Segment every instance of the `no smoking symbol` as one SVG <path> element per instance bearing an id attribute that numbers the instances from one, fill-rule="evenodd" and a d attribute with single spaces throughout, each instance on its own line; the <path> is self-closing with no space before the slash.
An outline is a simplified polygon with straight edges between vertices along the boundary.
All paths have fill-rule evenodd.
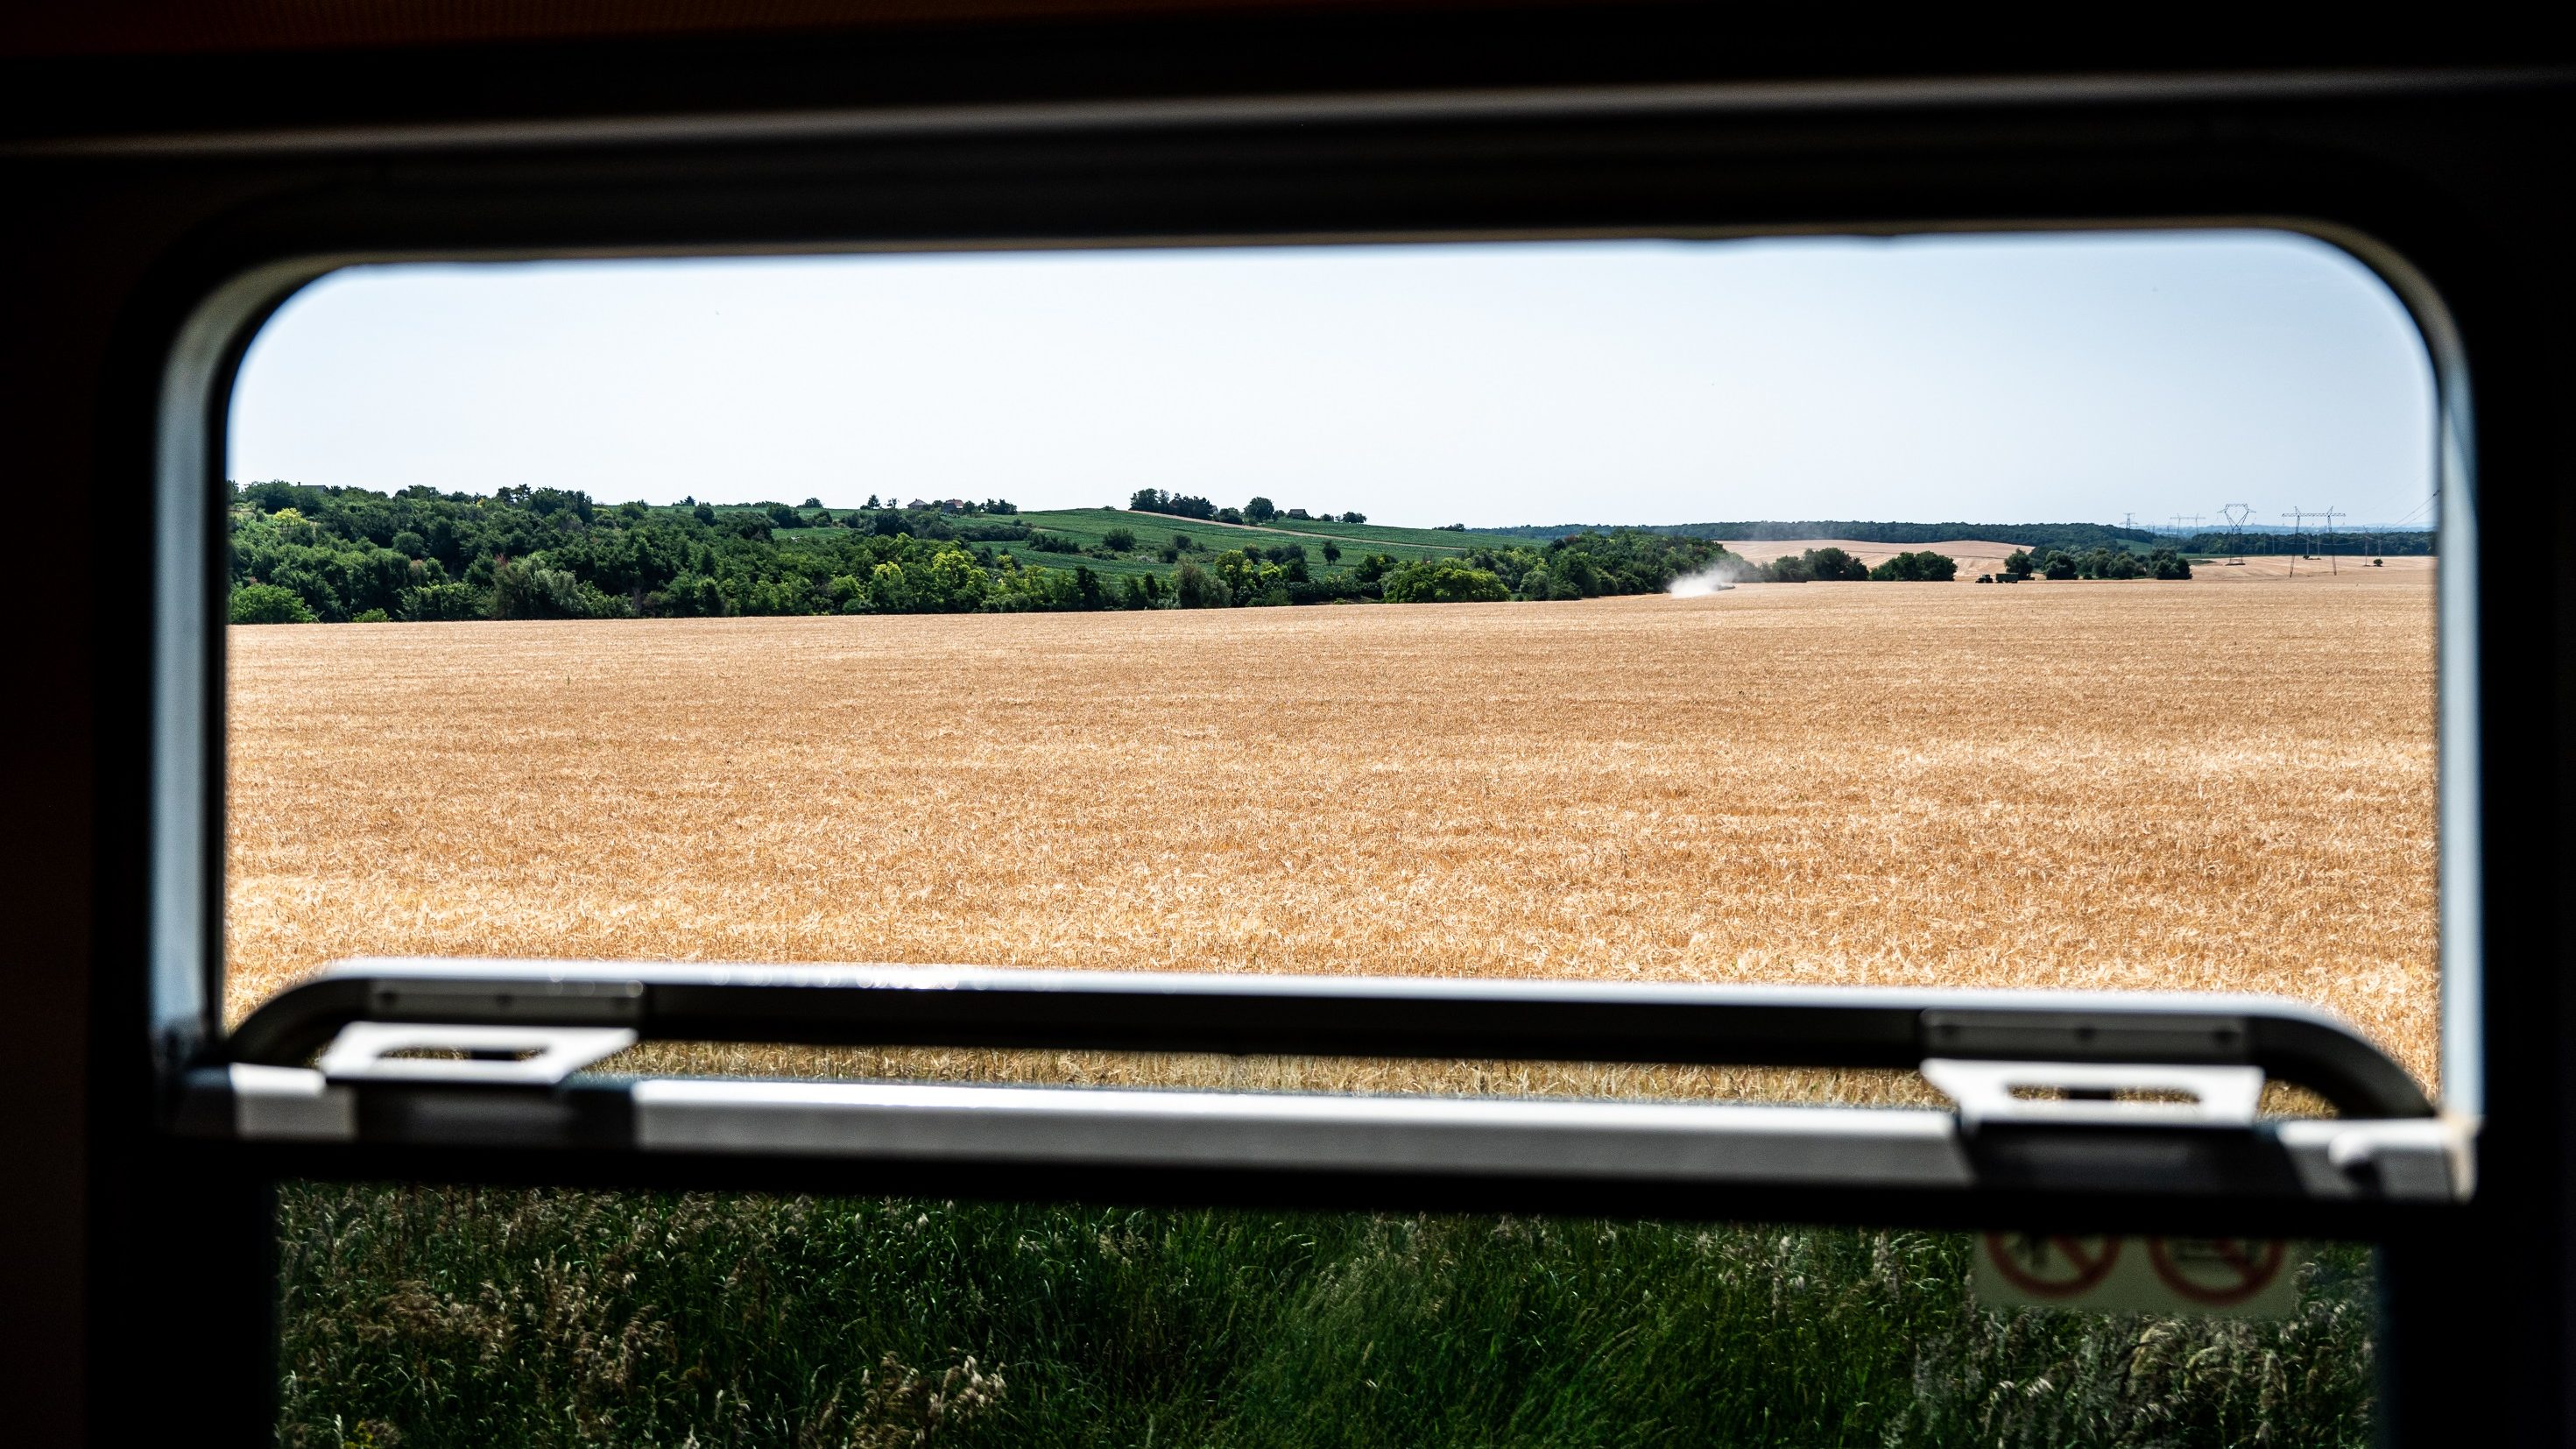
<path id="1" fill-rule="evenodd" d="M 1983 1246 L 1994 1269 L 2016 1288 L 2037 1298 L 2074 1298 L 2101 1284 L 2118 1261 L 2122 1241 L 2115 1237 L 2086 1237 L 2055 1235 L 1986 1234 Z"/>
<path id="2" fill-rule="evenodd" d="M 2147 1257 L 2159 1280 L 2171 1291 L 2188 1301 L 2210 1307 L 2231 1307 L 2251 1301 L 2277 1278 L 2288 1258 L 2284 1242 L 2228 1238 L 2204 1239 L 2154 1239 L 2147 1241 Z"/>

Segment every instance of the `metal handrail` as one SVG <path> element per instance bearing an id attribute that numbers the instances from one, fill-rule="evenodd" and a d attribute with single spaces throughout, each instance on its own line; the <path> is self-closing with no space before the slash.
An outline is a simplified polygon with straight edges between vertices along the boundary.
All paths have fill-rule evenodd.
<path id="1" fill-rule="evenodd" d="M 2399 1065 L 2339 1018 L 2299 1003 L 2259 996 L 1943 989 L 1827 988 L 1568 981 L 1095 972 L 899 966 L 630 964 L 385 959 L 344 962 L 264 1003 L 226 1041 L 231 1062 L 299 1067 L 352 1022 L 625 1027 L 644 1040 L 756 1041 L 808 1045 L 926 1046 L 1602 1062 L 1629 1064 L 1914 1069 L 1927 1059 L 2245 1066 L 2317 1093 L 2347 1118 L 2429 1118 L 2435 1107 Z"/>

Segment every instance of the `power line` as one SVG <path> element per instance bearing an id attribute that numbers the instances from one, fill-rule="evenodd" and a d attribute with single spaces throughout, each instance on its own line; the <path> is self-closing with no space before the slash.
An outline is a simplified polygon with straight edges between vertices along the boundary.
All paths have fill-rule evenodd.
<path id="1" fill-rule="evenodd" d="M 2241 503 L 2230 503 L 2222 507 L 2221 514 L 2229 526 L 2233 545 L 2232 551 L 2237 557 L 2237 562 L 2242 563 L 2243 545 L 2243 527 L 2254 511 L 2250 505 Z"/>

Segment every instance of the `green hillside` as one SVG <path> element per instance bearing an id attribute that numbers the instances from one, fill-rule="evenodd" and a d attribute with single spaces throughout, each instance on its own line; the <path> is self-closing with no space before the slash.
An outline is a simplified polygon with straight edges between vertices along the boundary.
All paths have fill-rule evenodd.
<path id="1" fill-rule="evenodd" d="M 1036 531 L 1072 540 L 1086 550 L 1081 560 L 1106 573 L 1114 562 L 1141 560 L 1164 572 L 1177 571 L 1178 560 L 1163 561 L 1159 554 L 1176 539 L 1185 540 L 1184 552 L 1212 553 L 1251 547 L 1269 550 L 1295 545 L 1304 547 L 1311 571 L 1319 577 L 1348 571 L 1369 553 L 1386 554 L 1400 563 L 1463 555 L 1478 546 L 1507 545 L 1512 541 L 1489 535 L 1281 519 L 1267 526 L 1233 524 L 1121 509 L 1028 510 L 1015 516 Z M 1124 528 L 1135 536 L 1136 546 L 1113 561 L 1096 555 L 1112 531 Z M 1058 561 L 1014 544 L 1023 561 L 1042 564 Z M 1328 561 L 1323 555 L 1323 544 L 1333 542 L 1341 557 Z"/>

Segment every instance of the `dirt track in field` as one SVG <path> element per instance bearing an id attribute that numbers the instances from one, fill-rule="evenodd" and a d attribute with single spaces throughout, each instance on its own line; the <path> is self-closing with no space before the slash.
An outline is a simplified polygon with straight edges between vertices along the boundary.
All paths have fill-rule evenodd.
<path id="1" fill-rule="evenodd" d="M 2281 992 L 2342 1011 L 2429 1079 L 2436 1052 L 2431 576 L 2395 568 L 2242 588 L 2193 583 L 1749 586 L 1709 598 L 1132 614 L 234 628 L 232 632 L 228 927 L 232 1015 L 329 959 L 362 953 L 949 962 L 1085 968 L 1570 976 L 1658 980 L 2214 989 Z"/>

